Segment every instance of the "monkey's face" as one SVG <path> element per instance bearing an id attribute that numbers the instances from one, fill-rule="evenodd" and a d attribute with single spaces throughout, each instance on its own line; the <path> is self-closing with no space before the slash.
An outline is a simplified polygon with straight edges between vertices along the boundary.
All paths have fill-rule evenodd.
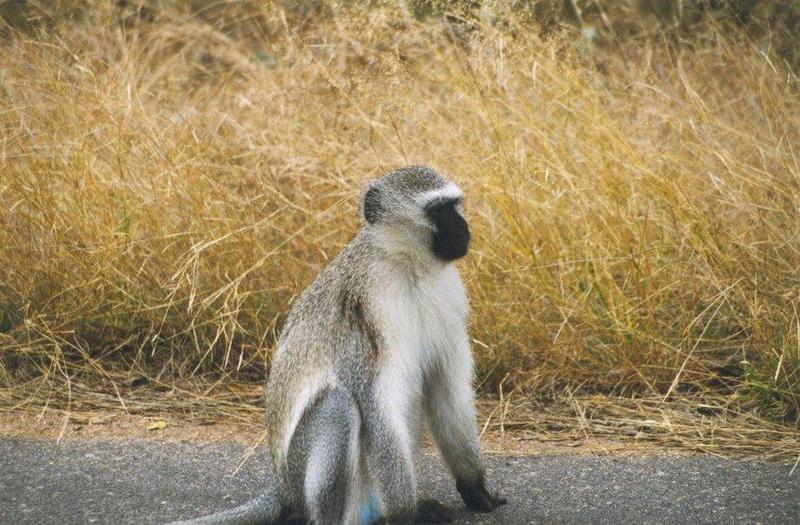
<path id="1" fill-rule="evenodd" d="M 424 214 L 433 227 L 433 231 L 431 248 L 434 256 L 441 260 L 449 262 L 459 259 L 465 256 L 468 250 L 470 235 L 468 225 L 460 211 L 461 197 L 456 198 L 446 198 L 433 200 L 424 206 Z"/>
<path id="2" fill-rule="evenodd" d="M 396 170 L 371 183 L 364 196 L 363 208 L 365 219 L 387 252 L 415 260 L 430 257 L 443 262 L 450 262 L 466 256 L 470 239 L 469 228 L 461 210 L 462 192 L 457 186 L 437 174 L 429 168 L 417 166 Z"/>

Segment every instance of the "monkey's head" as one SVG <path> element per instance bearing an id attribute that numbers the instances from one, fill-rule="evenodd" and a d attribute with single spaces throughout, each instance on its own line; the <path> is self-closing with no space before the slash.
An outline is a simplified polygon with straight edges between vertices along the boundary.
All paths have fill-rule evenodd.
<path id="1" fill-rule="evenodd" d="M 461 210 L 463 196 L 460 189 L 430 168 L 422 166 L 412 166 L 390 172 L 370 183 L 364 196 L 363 211 L 368 227 L 379 233 L 384 245 L 388 250 L 406 254 L 426 252 L 442 262 L 454 261 L 466 255 L 470 239 L 470 232 Z"/>

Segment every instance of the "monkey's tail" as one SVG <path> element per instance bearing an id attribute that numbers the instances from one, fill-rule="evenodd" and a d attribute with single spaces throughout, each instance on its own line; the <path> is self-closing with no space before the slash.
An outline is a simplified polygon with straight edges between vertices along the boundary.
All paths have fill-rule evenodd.
<path id="1" fill-rule="evenodd" d="M 262 494 L 237 507 L 209 515 L 185 521 L 174 522 L 167 525 L 240 525 L 273 524 L 279 523 L 287 517 L 276 487 L 272 485 Z"/>

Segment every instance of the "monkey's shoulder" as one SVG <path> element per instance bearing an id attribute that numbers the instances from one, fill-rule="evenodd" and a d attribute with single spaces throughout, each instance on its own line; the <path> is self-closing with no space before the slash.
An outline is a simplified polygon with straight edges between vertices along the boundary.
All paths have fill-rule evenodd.
<path id="1" fill-rule="evenodd" d="M 360 293 L 367 287 L 372 263 L 376 256 L 374 249 L 357 236 L 325 266 L 295 302 L 289 314 L 290 318 L 305 315 L 313 315 L 314 320 L 318 320 L 320 315 L 335 313 L 343 293 L 355 294 Z"/>
<path id="2" fill-rule="evenodd" d="M 293 304 L 283 328 L 278 346 L 279 354 L 295 355 L 303 360 L 334 362 L 345 353 L 359 353 L 363 346 L 368 346 L 371 352 L 375 352 L 380 343 L 378 331 L 373 319 L 369 296 L 370 278 L 376 254 L 374 249 L 357 236 L 324 268 Z M 363 336 L 353 338 L 354 332 Z"/>

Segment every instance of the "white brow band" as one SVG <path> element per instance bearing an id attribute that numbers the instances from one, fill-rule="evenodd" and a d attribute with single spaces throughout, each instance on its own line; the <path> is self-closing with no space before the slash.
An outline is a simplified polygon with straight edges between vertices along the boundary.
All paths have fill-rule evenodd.
<path id="1" fill-rule="evenodd" d="M 452 183 L 448 183 L 446 186 L 434 190 L 430 190 L 420 194 L 418 198 L 420 203 L 424 205 L 429 202 L 439 199 L 457 199 L 462 197 L 463 193 L 459 187 Z"/>

